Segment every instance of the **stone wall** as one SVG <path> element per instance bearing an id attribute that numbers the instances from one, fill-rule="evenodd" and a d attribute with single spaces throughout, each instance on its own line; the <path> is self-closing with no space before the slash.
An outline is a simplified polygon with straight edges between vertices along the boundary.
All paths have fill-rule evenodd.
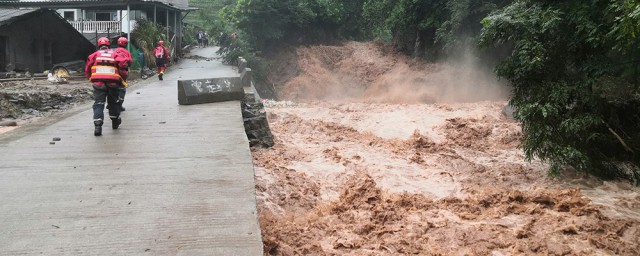
<path id="1" fill-rule="evenodd" d="M 245 90 L 245 97 L 241 105 L 245 131 L 251 147 L 263 147 L 267 148 L 274 145 L 273 138 L 267 119 L 266 112 L 258 94 L 252 82 L 251 69 L 247 67 L 247 61 L 241 57 L 238 60 L 238 71 L 240 75 L 240 80 Z"/>

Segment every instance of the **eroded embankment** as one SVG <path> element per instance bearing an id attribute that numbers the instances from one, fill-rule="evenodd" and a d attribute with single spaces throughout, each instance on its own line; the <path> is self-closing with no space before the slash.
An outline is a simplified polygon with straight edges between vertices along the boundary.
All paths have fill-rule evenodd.
<path id="1" fill-rule="evenodd" d="M 27 119 L 31 117 L 38 117 L 44 115 L 45 112 L 58 109 L 65 109 L 71 104 L 87 101 L 92 98 L 91 87 L 79 82 L 68 84 L 54 85 L 42 80 L 32 80 L 30 81 L 17 81 L 0 83 L 0 119 L 4 118 L 9 119 Z"/>

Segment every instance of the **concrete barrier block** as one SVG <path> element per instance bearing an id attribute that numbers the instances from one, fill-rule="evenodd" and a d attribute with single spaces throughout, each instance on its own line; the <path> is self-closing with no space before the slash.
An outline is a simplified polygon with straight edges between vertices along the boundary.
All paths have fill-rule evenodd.
<path id="1" fill-rule="evenodd" d="M 242 84 L 243 87 L 251 87 L 252 77 L 252 72 L 251 68 L 245 68 L 245 69 L 240 75 L 240 77 Z"/>
<path id="2" fill-rule="evenodd" d="M 201 79 L 193 80 L 178 80 L 178 103 L 181 105 L 188 105 L 210 103 L 235 100 L 242 100 L 244 97 L 244 91 L 240 77 L 224 77 L 220 78 Z"/>
<path id="3" fill-rule="evenodd" d="M 247 67 L 247 62 L 244 58 L 240 57 L 239 56 L 238 63 L 238 71 L 239 73 L 243 73 Z"/>

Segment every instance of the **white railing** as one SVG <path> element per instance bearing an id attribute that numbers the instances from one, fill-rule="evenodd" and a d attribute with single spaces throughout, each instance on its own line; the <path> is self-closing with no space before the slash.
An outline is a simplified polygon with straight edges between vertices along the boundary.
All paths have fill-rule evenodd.
<path id="1" fill-rule="evenodd" d="M 104 33 L 110 32 L 114 33 L 121 32 L 121 21 L 68 21 L 74 28 L 80 32 L 89 33 L 93 32 Z"/>

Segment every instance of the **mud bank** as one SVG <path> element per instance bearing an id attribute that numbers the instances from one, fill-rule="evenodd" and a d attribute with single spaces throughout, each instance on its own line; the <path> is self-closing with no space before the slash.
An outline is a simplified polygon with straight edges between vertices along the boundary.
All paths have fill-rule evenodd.
<path id="1" fill-rule="evenodd" d="M 44 80 L 28 80 L 24 81 L 4 82 L 0 84 L 0 119 L 11 120 L 16 120 L 20 125 L 67 110 L 77 104 L 87 102 L 93 99 L 92 88 L 85 80 L 71 81 L 65 84 L 51 84 Z M 0 129 L 0 133 L 7 131 L 11 129 L 5 127 L 4 129 Z"/>

